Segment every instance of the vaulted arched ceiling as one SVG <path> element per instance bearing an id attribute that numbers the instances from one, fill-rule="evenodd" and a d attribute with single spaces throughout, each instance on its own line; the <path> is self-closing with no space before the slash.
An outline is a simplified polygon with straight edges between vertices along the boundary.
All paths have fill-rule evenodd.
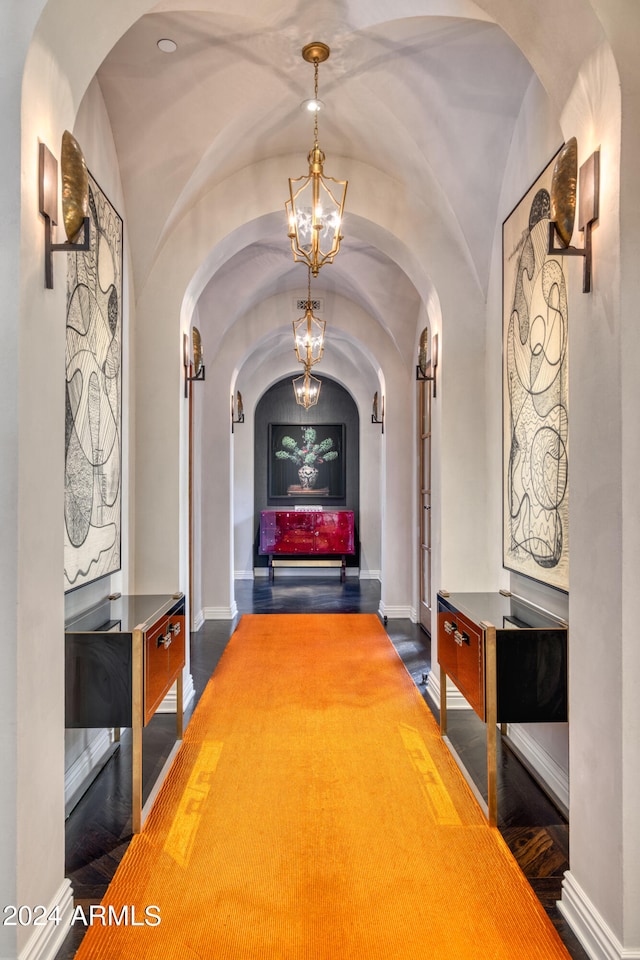
<path id="1" fill-rule="evenodd" d="M 270 0 L 241 0 L 231 9 L 212 0 L 167 0 L 132 25 L 101 64 L 98 78 L 112 125 L 124 190 L 136 290 L 143 288 L 163 247 L 205 196 L 229 182 L 239 172 L 283 160 L 281 217 L 261 207 L 261 197 L 238 196 L 238 204 L 247 209 L 247 218 L 270 215 L 270 232 L 246 230 L 242 249 L 216 267 L 202 293 L 202 315 L 215 316 L 219 336 L 244 313 L 277 292 L 306 287 L 306 270 L 291 261 L 283 203 L 288 189 L 286 178 L 307 172 L 306 155 L 312 143 L 312 119 L 300 106 L 313 90 L 313 68 L 301 59 L 301 47 L 312 38 L 329 42 L 332 56 L 320 68 L 320 95 L 326 106 L 320 115 L 320 144 L 327 155 L 326 174 L 341 177 L 344 165 L 365 164 L 395 187 L 399 209 L 423 208 L 427 213 L 433 242 L 450 235 L 481 296 L 486 289 L 502 174 L 522 99 L 535 74 L 519 48 L 490 17 L 499 0 L 475 4 L 467 0 L 398 0 L 393 6 L 368 0 L 328 0 L 292 6 Z M 358 199 L 358 216 L 350 221 L 347 196 L 343 249 L 334 264 L 322 270 L 313 290 L 321 294 L 323 286 L 358 304 L 388 331 L 403 355 L 413 347 L 421 297 L 406 274 L 404 263 L 378 248 L 365 222 L 379 223 L 374 176 L 364 198 L 352 180 L 348 191 Z M 175 53 L 163 53 L 156 44 L 165 37 L 178 44 Z M 523 23 L 507 10 L 502 12 L 517 33 Z"/>

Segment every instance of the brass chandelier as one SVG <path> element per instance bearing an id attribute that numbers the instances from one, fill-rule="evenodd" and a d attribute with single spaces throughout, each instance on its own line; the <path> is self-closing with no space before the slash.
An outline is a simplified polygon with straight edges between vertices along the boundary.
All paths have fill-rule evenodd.
<path id="1" fill-rule="evenodd" d="M 311 298 L 311 271 L 309 267 L 308 280 L 308 288 L 305 315 L 293 323 L 295 350 L 297 360 L 304 365 L 304 374 L 293 379 L 293 386 L 296 403 L 306 409 L 318 403 L 321 386 L 321 379 L 311 375 L 311 367 L 317 363 L 322 358 L 324 347 L 324 335 L 326 322 L 318 319 L 313 314 L 313 302 Z"/>
<path id="2" fill-rule="evenodd" d="M 299 362 L 311 367 L 320 361 L 323 355 L 326 321 L 317 319 L 313 313 L 313 305 L 311 297 L 311 270 L 309 267 L 308 294 L 304 316 L 293 322 L 294 338 L 296 357 Z"/>
<path id="3" fill-rule="evenodd" d="M 322 381 L 310 374 L 310 366 L 305 364 L 305 371 L 303 375 L 293 379 L 293 386 L 296 403 L 306 409 L 308 409 L 318 403 Z"/>
<path id="4" fill-rule="evenodd" d="M 311 104 L 315 112 L 314 125 L 314 146 L 308 155 L 309 169 L 308 175 L 289 179 L 290 198 L 285 203 L 289 224 L 289 236 L 295 262 L 305 262 L 315 277 L 324 264 L 331 263 L 338 252 L 342 238 L 340 232 L 347 186 L 347 181 L 324 176 L 323 167 L 325 156 L 318 143 L 318 64 L 327 60 L 330 54 L 330 48 L 322 42 L 313 42 L 305 46 L 302 51 L 303 60 L 314 64 L 314 98 Z"/>

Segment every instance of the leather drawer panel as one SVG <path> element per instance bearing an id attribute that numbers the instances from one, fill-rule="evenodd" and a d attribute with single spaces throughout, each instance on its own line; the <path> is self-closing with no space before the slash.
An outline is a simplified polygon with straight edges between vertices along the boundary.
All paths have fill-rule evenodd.
<path id="1" fill-rule="evenodd" d="M 480 718 L 485 720 L 484 645 L 484 636 L 482 631 L 471 621 L 459 612 L 453 613 L 447 611 L 438 613 L 438 660 L 445 671 Z"/>
<path id="2" fill-rule="evenodd" d="M 158 639 L 166 635 L 169 622 L 169 617 L 164 617 L 145 635 L 144 646 L 144 725 L 148 723 L 167 692 L 168 684 L 169 653 L 162 643 L 158 646 Z"/>

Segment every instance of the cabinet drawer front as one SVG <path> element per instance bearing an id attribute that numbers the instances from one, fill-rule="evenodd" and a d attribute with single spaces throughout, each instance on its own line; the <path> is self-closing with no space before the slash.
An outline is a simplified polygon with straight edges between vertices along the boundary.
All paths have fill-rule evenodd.
<path id="1" fill-rule="evenodd" d="M 185 647 L 186 639 L 185 616 L 172 615 L 170 618 L 170 625 L 172 629 L 172 642 L 168 649 L 169 657 L 169 674 L 168 681 L 171 685 L 185 665 Z"/>
<path id="2" fill-rule="evenodd" d="M 148 723 L 167 692 L 169 672 L 169 651 L 170 647 L 166 647 L 162 639 L 168 636 L 169 617 L 163 617 L 150 631 L 145 634 L 144 649 L 144 725 Z"/>
<path id="3" fill-rule="evenodd" d="M 484 644 L 483 632 L 477 625 L 458 612 L 438 612 L 438 660 L 442 667 L 480 718 L 485 720 Z"/>

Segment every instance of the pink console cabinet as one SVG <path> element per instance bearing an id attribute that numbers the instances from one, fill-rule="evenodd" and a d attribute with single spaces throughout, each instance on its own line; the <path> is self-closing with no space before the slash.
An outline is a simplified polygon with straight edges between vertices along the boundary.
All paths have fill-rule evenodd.
<path id="1" fill-rule="evenodd" d="M 296 558 L 306 557 L 305 563 L 309 565 L 325 565 L 330 558 L 339 559 L 341 566 L 341 581 L 345 579 L 346 555 L 355 553 L 354 512 L 349 510 L 267 510 L 260 513 L 260 554 L 269 556 L 269 578 L 273 581 L 274 571 L 274 562 L 289 557 L 292 564 Z"/>

